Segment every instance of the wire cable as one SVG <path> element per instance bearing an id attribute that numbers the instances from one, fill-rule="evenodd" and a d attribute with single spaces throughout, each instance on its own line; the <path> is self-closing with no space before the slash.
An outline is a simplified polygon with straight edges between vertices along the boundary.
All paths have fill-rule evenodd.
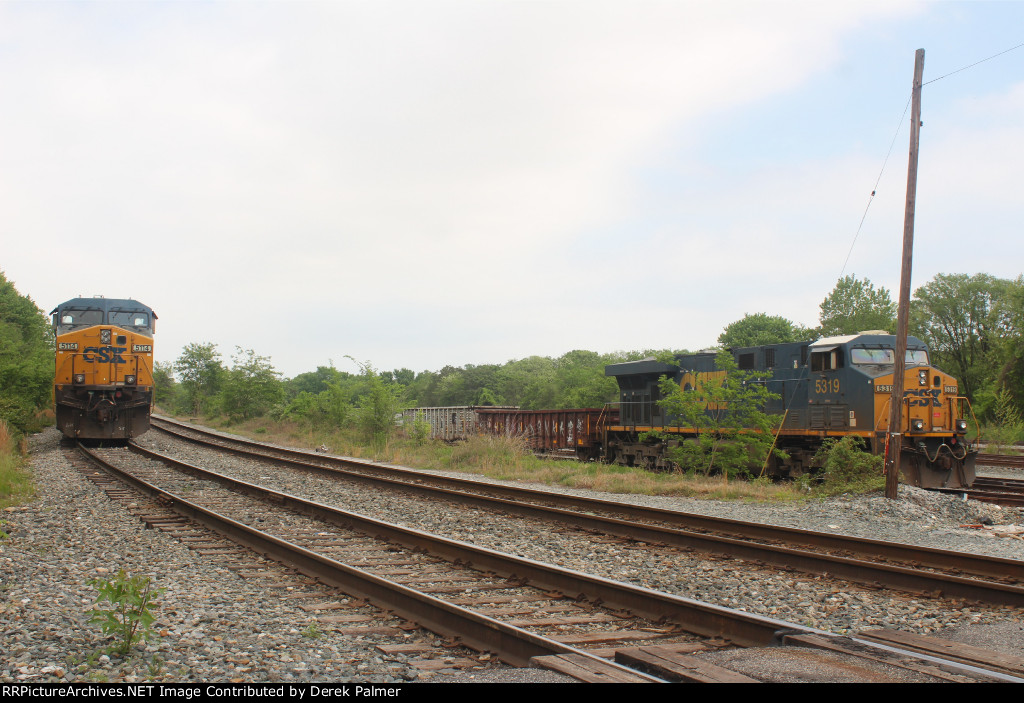
<path id="1" fill-rule="evenodd" d="M 922 87 L 938 81 L 955 74 L 966 70 L 1015 50 L 1024 47 L 1024 43 L 1022 43 L 986 58 L 943 75 L 923 83 Z"/>
<path id="2" fill-rule="evenodd" d="M 891 155 L 897 139 L 901 131 L 905 117 L 912 100 L 908 98 L 905 108 L 900 118 L 889 148 L 880 171 L 870 195 L 866 206 L 840 273 L 839 279 L 843 278 L 849 260 L 865 221 L 869 210 L 877 191 L 878 186 L 884 173 L 887 163 Z"/>
<path id="3" fill-rule="evenodd" d="M 911 97 L 908 100 L 891 143 L 880 172 L 868 201 L 841 270 L 839 279 L 842 279 L 856 243 L 865 221 L 872 202 L 876 194 L 877 189 L 903 124 L 904 119 L 911 103 Z M 1024 42 L 1015 46 L 955 70 L 923 83 L 923 87 L 996 58 L 1005 54 L 1024 47 Z"/>

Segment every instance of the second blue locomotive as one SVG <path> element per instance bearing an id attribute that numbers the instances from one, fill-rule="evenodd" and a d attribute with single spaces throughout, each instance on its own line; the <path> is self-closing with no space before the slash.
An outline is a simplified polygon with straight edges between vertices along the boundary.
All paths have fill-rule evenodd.
<path id="1" fill-rule="evenodd" d="M 882 453 L 888 431 L 889 405 L 893 384 L 895 336 L 879 331 L 795 343 L 770 345 L 730 350 L 740 370 L 752 371 L 779 399 L 769 402 L 762 410 L 783 417 L 776 445 L 790 457 L 775 464 L 773 474 L 797 475 L 813 468 L 813 459 L 824 438 L 854 435 L 862 438 L 873 452 Z M 905 483 L 922 487 L 968 487 L 974 482 L 974 463 L 978 452 L 966 442 L 968 401 L 960 395 L 957 380 L 931 365 L 927 348 L 919 339 L 908 337 L 900 433 L 904 433 L 901 469 Z M 715 366 L 716 351 L 677 356 L 673 365 L 650 360 L 606 366 L 606 374 L 616 378 L 619 386 L 619 422 L 605 426 L 604 459 L 614 463 L 660 469 L 672 468 L 665 454 L 666 444 L 695 436 L 699 429 L 680 425 L 678 418 L 668 417 L 660 404 L 660 380 L 667 375 L 687 391 L 697 387 L 696 381 L 724 373 Z M 641 441 L 640 433 L 657 430 L 670 438 L 665 442 Z"/>

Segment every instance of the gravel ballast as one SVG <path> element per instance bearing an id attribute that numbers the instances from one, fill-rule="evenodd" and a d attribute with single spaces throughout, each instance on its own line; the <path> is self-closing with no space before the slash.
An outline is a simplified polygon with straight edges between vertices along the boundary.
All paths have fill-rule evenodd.
<path id="1" fill-rule="evenodd" d="M 0 514 L 9 537 L 0 541 L 0 682 L 82 681 L 279 682 L 332 681 L 398 683 L 427 679 L 401 654 L 382 654 L 375 645 L 396 640 L 373 636 L 356 637 L 310 626 L 314 617 L 260 579 L 248 579 L 198 554 L 167 534 L 149 529 L 70 466 L 59 447 L 59 433 L 51 429 L 32 438 L 36 500 Z M 881 626 L 943 637 L 1019 655 L 1024 645 L 1024 610 L 939 599 L 915 598 L 663 548 L 607 542 L 540 521 L 463 508 L 456 512 L 441 502 L 254 465 L 244 459 L 203 451 L 201 465 L 385 520 L 569 568 L 843 634 Z M 602 495 L 607 498 L 757 522 L 813 529 L 1024 560 L 1024 539 L 998 527 L 1024 524 L 1021 511 L 903 487 L 896 502 L 876 496 L 839 498 L 799 505 L 764 505 L 674 498 Z M 109 577 L 120 569 L 149 575 L 163 588 L 156 628 L 160 635 L 125 658 L 104 653 L 111 641 L 88 621 L 96 592 L 89 580 Z M 152 431 L 140 443 L 190 461 L 199 451 Z M 430 680 L 502 681 L 502 669 L 433 676 Z M 548 681 L 560 678 L 543 672 L 514 672 L 509 680 Z"/>

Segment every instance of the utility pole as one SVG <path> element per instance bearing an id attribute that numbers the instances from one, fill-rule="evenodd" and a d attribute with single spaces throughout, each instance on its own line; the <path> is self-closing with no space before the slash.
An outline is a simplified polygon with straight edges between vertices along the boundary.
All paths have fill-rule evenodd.
<path id="1" fill-rule="evenodd" d="M 915 67 L 913 85 L 908 173 L 900 293 L 899 297 L 895 354 L 886 457 L 886 498 L 893 499 L 897 498 L 902 442 L 902 416 L 910 293 L 919 146 L 921 119 L 921 93 L 925 50 L 917 49 L 915 57 Z"/>

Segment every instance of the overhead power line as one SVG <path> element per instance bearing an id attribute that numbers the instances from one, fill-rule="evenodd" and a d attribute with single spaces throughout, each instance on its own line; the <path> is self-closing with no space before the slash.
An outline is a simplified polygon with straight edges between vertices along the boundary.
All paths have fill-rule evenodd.
<path id="1" fill-rule="evenodd" d="M 901 132 L 906 113 L 910 106 L 911 100 L 909 97 L 900 119 L 876 182 L 871 192 L 866 206 L 841 270 L 839 278 L 843 277 L 851 255 L 864 224 L 868 212 L 875 196 L 883 174 L 899 134 Z M 981 64 L 1018 49 L 1024 48 L 1024 42 L 1015 46 L 945 74 L 922 84 L 923 87 L 958 73 L 965 71 Z"/>

